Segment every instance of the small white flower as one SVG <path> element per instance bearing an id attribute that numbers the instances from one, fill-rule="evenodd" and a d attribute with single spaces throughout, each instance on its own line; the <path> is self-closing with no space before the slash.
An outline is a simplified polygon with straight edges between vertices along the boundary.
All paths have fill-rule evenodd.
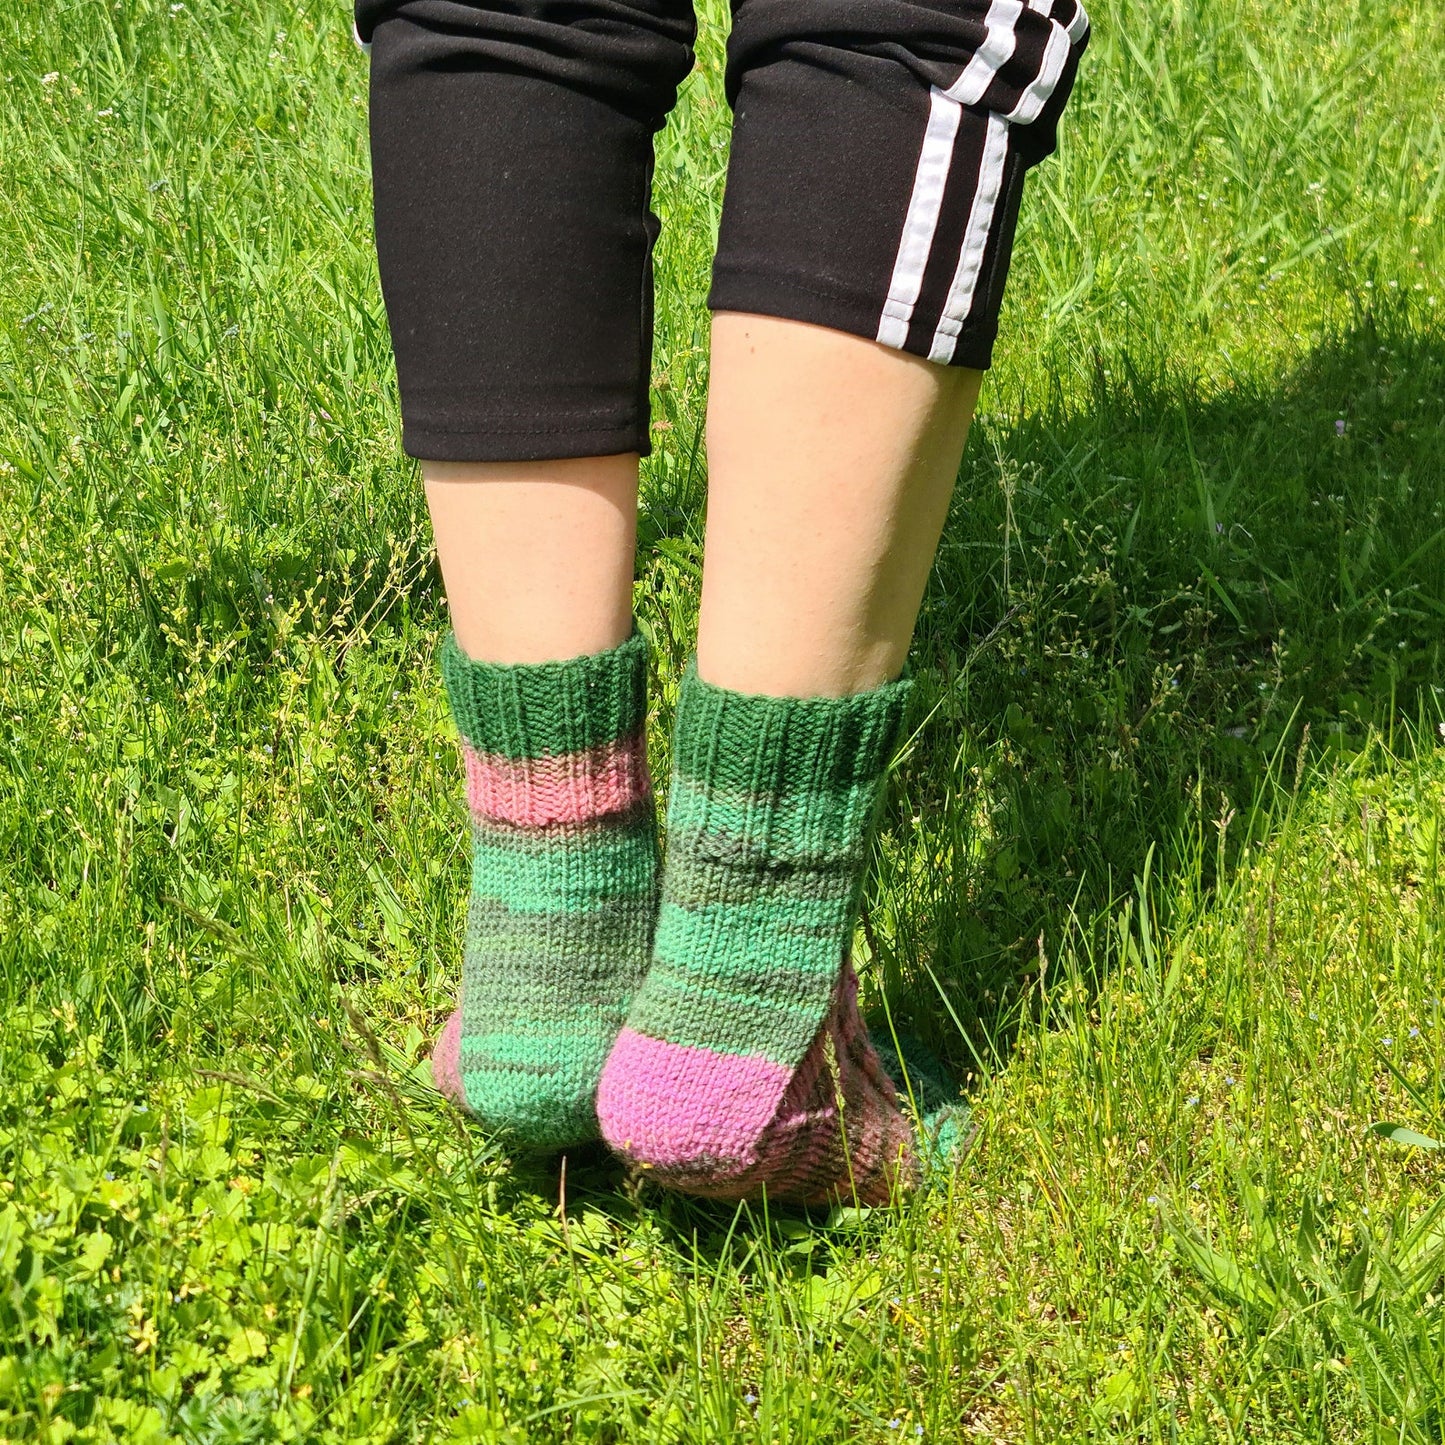
<path id="1" fill-rule="evenodd" d="M 59 71 L 52 71 L 42 76 L 40 83 L 44 86 L 49 86 L 57 82 L 60 77 Z"/>
<path id="2" fill-rule="evenodd" d="M 758 1397 L 750 1391 L 744 1395 L 743 1400 L 746 1405 L 752 1406 L 757 1403 Z"/>

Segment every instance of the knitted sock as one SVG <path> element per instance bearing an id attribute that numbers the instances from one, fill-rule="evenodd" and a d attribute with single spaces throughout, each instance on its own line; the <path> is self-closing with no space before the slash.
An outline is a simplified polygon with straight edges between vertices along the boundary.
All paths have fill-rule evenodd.
<path id="1" fill-rule="evenodd" d="M 743 696 L 705 683 L 691 670 L 683 682 L 677 715 L 666 863 L 652 967 L 637 994 L 599 1084 L 597 1113 L 610 1146 L 669 1187 L 725 1199 L 757 1195 L 809 1204 L 840 1196 L 878 1204 L 914 1172 L 909 1131 L 858 1014 L 855 981 L 848 959 L 871 815 L 908 692 L 903 682 L 844 699 Z"/>
<path id="2" fill-rule="evenodd" d="M 899 1101 L 914 1130 L 921 1182 L 946 1183 L 949 1176 L 970 1149 L 977 1132 L 969 1105 L 961 1100 L 958 1086 L 938 1058 L 917 1039 L 906 1033 L 895 1033 L 892 1040 L 884 1033 L 879 1035 L 875 1045 L 882 1067 L 897 1089 Z"/>
<path id="3" fill-rule="evenodd" d="M 648 963 L 656 906 L 656 829 L 645 743 L 647 646 L 637 635 L 612 651 L 557 663 L 505 666 L 470 661 L 450 639 L 443 652 L 443 672 L 463 746 L 473 837 L 473 867 L 461 999 L 433 1053 L 433 1073 L 438 1089 L 482 1122 L 534 1148 L 560 1148 L 596 1137 L 595 1092 L 600 1071 Z"/>

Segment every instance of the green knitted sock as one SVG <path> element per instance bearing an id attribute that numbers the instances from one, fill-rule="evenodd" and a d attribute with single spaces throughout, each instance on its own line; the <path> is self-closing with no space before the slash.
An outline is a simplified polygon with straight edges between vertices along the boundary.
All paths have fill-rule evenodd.
<path id="1" fill-rule="evenodd" d="M 595 1092 L 602 1066 L 648 963 L 656 909 L 657 834 L 645 742 L 647 656 L 644 640 L 636 635 L 613 651 L 552 664 L 503 666 L 470 661 L 450 639 L 443 653 L 443 671 L 464 752 L 473 835 L 473 866 L 461 1000 L 434 1052 L 433 1073 L 441 1092 L 486 1124 L 534 1148 L 560 1148 L 596 1137 Z"/>
<path id="2" fill-rule="evenodd" d="M 978 1129 L 971 1119 L 971 1107 L 960 1098 L 960 1090 L 938 1058 L 911 1034 L 893 1031 L 886 1024 L 875 1036 L 875 1047 L 885 1072 L 894 1084 L 899 1100 L 912 1122 L 919 1145 L 918 1154 L 923 1179 L 931 1183 L 944 1182 L 968 1152 Z"/>
<path id="3" fill-rule="evenodd" d="M 708 684 L 689 671 L 679 699 L 668 822 L 668 850 L 652 967 L 638 993 L 599 1085 L 598 1114 L 610 1146 L 671 1187 L 733 1199 L 760 1193 L 809 1203 L 841 1195 L 882 1203 L 913 1171 L 911 1136 L 856 1010 L 856 984 L 848 959 L 873 807 L 908 695 L 903 682 L 846 698 L 777 698 L 737 694 Z"/>

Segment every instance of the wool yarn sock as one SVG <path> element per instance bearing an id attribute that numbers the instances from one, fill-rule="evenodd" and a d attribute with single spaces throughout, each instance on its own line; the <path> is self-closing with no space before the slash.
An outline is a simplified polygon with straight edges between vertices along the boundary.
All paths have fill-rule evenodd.
<path id="1" fill-rule="evenodd" d="M 722 1198 L 768 1197 L 810 1204 L 840 1197 L 878 1204 L 914 1175 L 910 1132 L 858 1014 L 856 980 L 848 960 L 870 825 L 880 782 L 901 721 L 908 685 L 900 682 L 844 699 L 747 696 L 705 683 L 691 669 L 682 683 L 676 724 L 666 859 L 652 965 L 635 998 L 599 1084 L 598 1114 L 607 1143 L 659 1182 L 688 1192 Z"/>
<path id="2" fill-rule="evenodd" d="M 645 745 L 647 652 L 644 640 L 638 634 L 614 650 L 561 662 L 507 666 L 470 661 L 449 638 L 441 664 L 464 753 L 474 853 L 460 1002 L 433 1052 L 433 1079 L 444 1094 L 483 1123 L 530 1147 L 560 1148 L 598 1137 L 594 1095 L 600 1073 L 636 987 L 647 970 L 656 908 L 657 849 L 654 806 Z"/>
<path id="3" fill-rule="evenodd" d="M 877 1036 L 875 1046 L 883 1069 L 893 1083 L 914 1132 L 921 1182 L 944 1184 L 971 1147 L 978 1128 L 972 1121 L 970 1106 L 961 1100 L 959 1088 L 939 1059 L 912 1035 L 887 1028 Z"/>

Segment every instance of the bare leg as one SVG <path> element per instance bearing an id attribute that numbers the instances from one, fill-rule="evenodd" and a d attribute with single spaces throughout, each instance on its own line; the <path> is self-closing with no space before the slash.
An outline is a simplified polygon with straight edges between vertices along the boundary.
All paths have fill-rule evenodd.
<path id="1" fill-rule="evenodd" d="M 982 376 L 978 371 L 940 366 L 848 334 L 786 319 L 722 312 L 714 315 L 708 428 L 709 500 L 698 656 L 699 674 L 707 681 L 736 691 L 781 696 L 842 696 L 874 687 L 901 672 L 945 516 Z"/>
<path id="2" fill-rule="evenodd" d="M 433 1080 L 444 1095 L 489 1126 L 535 1147 L 559 1148 L 596 1136 L 596 1081 L 649 961 L 656 906 L 657 843 L 645 741 L 647 656 L 643 639 L 630 635 L 638 457 L 634 454 L 522 463 L 422 462 L 457 647 L 442 649 L 442 670 L 462 746 L 474 847 L 461 996 L 432 1053 Z M 606 857 L 606 889 L 596 886 L 598 850 Z"/>
<path id="3" fill-rule="evenodd" d="M 717 686 L 776 695 L 846 695 L 896 676 L 903 665 L 982 376 L 976 371 L 941 367 L 841 332 L 776 318 L 720 312 L 713 321 L 713 360 L 708 422 L 710 492 L 699 648 L 699 672 Z M 468 655 L 494 662 L 538 662 L 602 651 L 629 634 L 636 522 L 637 456 L 627 455 L 530 463 L 421 463 L 458 644 Z"/>
<path id="4" fill-rule="evenodd" d="M 669 842 L 652 962 L 599 1082 L 598 1117 L 611 1145 L 671 1187 L 730 1199 L 757 1195 L 815 1203 L 840 1196 L 878 1205 L 916 1176 L 917 1147 L 861 1020 L 849 953 L 869 816 L 903 712 L 907 687 L 883 685 L 900 674 L 940 533 L 980 380 L 831 329 L 755 315 L 721 312 L 714 320 L 708 435 L 710 492 L 697 674 L 682 681 L 674 739 Z"/>
<path id="5" fill-rule="evenodd" d="M 602 652 L 623 643 L 630 634 L 635 543 L 638 458 L 635 454 L 523 463 L 421 463 L 457 644 L 471 659 L 502 664 L 547 662 Z"/>

